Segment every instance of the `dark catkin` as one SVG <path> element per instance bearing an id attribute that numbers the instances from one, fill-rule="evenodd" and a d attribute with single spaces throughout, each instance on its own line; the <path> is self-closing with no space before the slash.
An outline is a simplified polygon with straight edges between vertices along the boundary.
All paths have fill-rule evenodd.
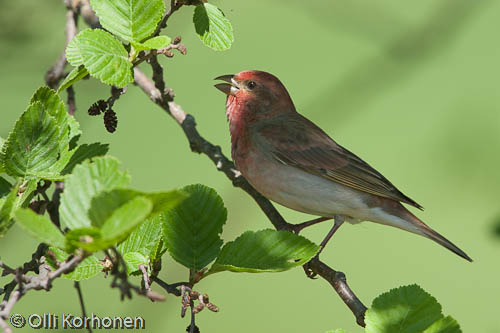
<path id="1" fill-rule="evenodd" d="M 88 110 L 88 114 L 91 116 L 95 116 L 100 114 L 101 112 L 97 103 L 95 103 L 91 105 Z"/>
<path id="2" fill-rule="evenodd" d="M 115 112 L 111 109 L 107 109 L 105 113 L 104 114 L 104 123 L 106 128 L 108 132 L 112 133 L 115 132 L 115 131 L 117 127 L 117 117 Z"/>
<path id="3" fill-rule="evenodd" d="M 88 114 L 92 116 L 100 115 L 101 113 L 105 111 L 108 106 L 108 103 L 105 101 L 101 99 L 102 100 L 98 100 L 96 103 L 92 104 L 88 110 Z"/>
<path id="4" fill-rule="evenodd" d="M 99 108 L 101 112 L 103 112 L 107 109 L 108 105 L 108 103 L 102 99 L 97 101 L 97 105 Z"/>

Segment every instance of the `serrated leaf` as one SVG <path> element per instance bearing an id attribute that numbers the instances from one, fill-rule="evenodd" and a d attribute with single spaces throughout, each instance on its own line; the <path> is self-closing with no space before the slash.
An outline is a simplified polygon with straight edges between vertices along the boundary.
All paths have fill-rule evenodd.
<path id="1" fill-rule="evenodd" d="M 130 179 L 127 173 L 119 170 L 120 163 L 115 159 L 111 157 L 96 157 L 92 162 L 88 160 L 75 167 L 71 175 L 68 175 L 65 182 L 65 189 L 61 197 L 60 216 L 62 224 L 72 229 L 86 227 L 90 227 L 92 224 L 88 214 L 91 205 L 91 201 L 93 197 L 104 191 L 108 191 L 128 185 Z"/>
<path id="2" fill-rule="evenodd" d="M 37 214 L 30 209 L 21 208 L 14 213 L 14 217 L 17 223 L 35 239 L 46 244 L 61 248 L 65 248 L 65 238 L 56 226 L 45 216 Z"/>
<path id="3" fill-rule="evenodd" d="M 107 32 L 100 29 L 87 29 L 80 32 L 68 45 L 66 52 L 69 61 L 72 65 L 77 66 L 83 64 L 88 71 L 90 75 L 102 81 L 103 83 L 119 87 L 123 87 L 132 82 L 133 82 L 132 68 L 132 64 L 128 59 L 128 54 L 120 41 Z M 75 56 L 79 52 L 79 57 Z"/>
<path id="4" fill-rule="evenodd" d="M 152 201 L 142 196 L 138 196 L 123 205 L 114 211 L 111 215 L 104 223 L 101 228 L 101 232 L 103 239 L 112 241 L 115 244 L 124 240 L 138 224 L 145 220 L 152 210 L 153 206 Z"/>
<path id="5" fill-rule="evenodd" d="M 82 79 L 88 75 L 88 72 L 84 65 L 80 65 L 76 67 L 66 76 L 66 77 L 60 85 L 57 91 L 57 94 L 68 88 L 78 81 Z"/>
<path id="6" fill-rule="evenodd" d="M 131 42 L 131 44 L 137 53 L 138 52 L 145 50 L 156 50 L 164 48 L 170 44 L 172 39 L 166 36 L 156 36 L 144 42 L 145 43 Z"/>
<path id="7" fill-rule="evenodd" d="M 61 152 L 61 142 L 68 141 L 68 137 L 60 129 L 55 118 L 45 111 L 42 104 L 39 102 L 32 103 L 16 123 L 13 131 L 11 132 L 7 141 L 4 145 L 2 153 L 0 157 L 7 173 L 12 176 L 17 177 L 31 176 L 36 177 L 38 173 L 45 173 L 55 164 Z"/>
<path id="8" fill-rule="evenodd" d="M 204 3 L 196 6 L 194 13 L 193 20 L 196 32 L 199 36 L 202 42 L 207 46 L 217 51 L 223 51 L 229 49 L 234 40 L 233 31 L 231 23 L 224 15 L 221 10 L 214 5 L 209 3 Z"/>
<path id="9" fill-rule="evenodd" d="M 165 218 L 164 230 L 165 240 L 169 253 L 176 261 L 189 268 L 198 271 L 210 263 L 218 254 L 223 243 L 220 237 L 223 225 L 226 221 L 227 217 L 227 211 L 221 198 L 215 190 L 200 184 L 183 187 L 183 191 L 188 193 L 190 196 L 180 204 L 163 215 Z"/>
<path id="10" fill-rule="evenodd" d="M 0 199 L 0 236 L 6 235 L 6 233 L 14 223 L 12 219 L 13 212 L 16 207 L 16 203 L 18 199 L 17 195 L 20 187 L 20 183 L 17 183 L 10 191 L 8 195 Z"/>
<path id="11" fill-rule="evenodd" d="M 141 265 L 145 265 L 147 268 L 148 262 L 148 257 L 144 256 L 142 253 L 138 252 L 127 252 L 123 257 L 124 260 L 127 266 L 127 272 L 129 275 L 139 270 L 138 266 Z"/>
<path id="12" fill-rule="evenodd" d="M 74 66 L 78 67 L 85 64 L 84 63 L 81 50 L 80 48 L 81 40 L 77 38 L 76 39 L 76 35 L 68 44 L 65 51 L 66 58 L 68 62 L 69 63 Z"/>
<path id="13" fill-rule="evenodd" d="M 72 172 L 73 168 L 77 165 L 88 159 L 91 159 L 100 156 L 104 156 L 108 152 L 109 148 L 108 144 L 95 143 L 91 144 L 85 144 L 79 145 L 69 161 L 61 172 L 64 175 Z"/>
<path id="14" fill-rule="evenodd" d="M 407 333 L 418 332 L 422 332 L 434 322 L 442 318 L 441 307 L 437 300 L 417 285 L 409 285 L 390 290 L 390 291 L 382 294 L 375 298 L 370 309 L 368 309 L 365 315 L 366 332 L 370 333 L 381 332 L 403 332 Z"/>
<path id="15" fill-rule="evenodd" d="M 130 274 L 138 270 L 136 263 L 138 262 L 127 259 L 127 254 L 132 253 L 132 259 L 136 258 L 136 253 L 140 253 L 145 259 L 146 265 L 148 261 L 153 262 L 159 259 L 166 250 L 167 249 L 163 246 L 162 237 L 162 218 L 158 215 L 155 216 L 147 219 L 136 228 L 132 232 L 127 238 L 127 239 L 118 245 L 117 249 L 122 255 L 125 261 L 129 266 L 128 273 Z"/>
<path id="16" fill-rule="evenodd" d="M 56 91 L 46 86 L 41 86 L 34 94 L 31 99 L 30 104 L 37 102 L 42 103 L 43 107 L 49 114 L 55 118 L 61 131 L 61 135 L 69 135 L 69 141 L 80 135 L 81 131 L 79 127 L 79 123 L 73 117 L 68 114 L 64 102 Z M 61 142 L 61 149 L 68 144 L 65 140 Z"/>
<path id="17" fill-rule="evenodd" d="M 91 0 L 91 7 L 96 13 L 100 20 L 101 25 L 107 30 L 127 41 L 135 41 L 139 42 L 152 34 L 163 16 L 165 10 L 165 6 L 163 0 Z"/>
<path id="18" fill-rule="evenodd" d="M 267 229 L 255 232 L 251 231 L 245 232 L 234 241 L 225 244 L 212 267 L 210 269 L 209 273 L 213 273 L 221 271 L 246 272 L 258 273 L 263 272 L 279 272 L 303 265 L 316 255 L 319 249 L 317 245 L 303 237 L 287 231 L 279 231 Z"/>
<path id="19" fill-rule="evenodd" d="M 101 263 L 98 258 L 93 255 L 91 255 L 86 258 L 77 266 L 73 272 L 66 274 L 61 275 L 67 279 L 75 281 L 81 281 L 86 279 L 90 279 L 102 271 L 103 267 Z M 53 246 L 48 249 L 55 254 L 56 258 L 59 262 L 64 262 L 69 256 L 69 254 L 62 250 Z M 53 268 L 57 268 L 54 263 L 48 260 Z M 47 256 L 47 260 L 51 257 Z"/>
<path id="20" fill-rule="evenodd" d="M 450 316 L 448 316 L 440 319 L 435 322 L 428 328 L 423 332 L 425 333 L 461 333 L 462 331 L 459 325 L 455 319 Z"/>

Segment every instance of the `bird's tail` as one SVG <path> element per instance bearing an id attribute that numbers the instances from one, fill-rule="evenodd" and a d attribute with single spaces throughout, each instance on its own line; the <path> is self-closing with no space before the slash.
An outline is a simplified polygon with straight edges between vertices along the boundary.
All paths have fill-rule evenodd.
<path id="1" fill-rule="evenodd" d="M 400 204 L 393 201 L 385 207 L 383 208 L 393 216 L 396 216 L 398 221 L 394 220 L 390 222 L 387 220 L 381 223 L 387 224 L 421 235 L 434 241 L 453 252 L 454 253 L 470 262 L 473 261 L 467 254 L 446 238 L 428 226 L 403 206 Z"/>
<path id="2" fill-rule="evenodd" d="M 441 245 L 463 258 L 470 262 L 474 261 L 463 251 L 450 241 L 443 236 L 426 225 L 422 222 L 420 221 L 425 227 L 421 227 L 422 235 L 436 242 Z"/>

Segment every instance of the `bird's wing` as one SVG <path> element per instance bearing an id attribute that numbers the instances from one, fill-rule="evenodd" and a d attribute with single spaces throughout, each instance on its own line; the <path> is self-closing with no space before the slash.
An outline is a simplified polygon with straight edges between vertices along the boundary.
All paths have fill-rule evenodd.
<path id="1" fill-rule="evenodd" d="M 400 191 L 387 179 L 363 160 L 335 142 L 321 129 L 300 114 L 295 113 L 295 115 L 282 120 L 274 121 L 263 126 L 257 131 L 259 136 L 271 146 L 273 157 L 281 163 L 299 168 L 303 170 L 361 191 L 403 202 L 422 209 L 423 207 Z"/>

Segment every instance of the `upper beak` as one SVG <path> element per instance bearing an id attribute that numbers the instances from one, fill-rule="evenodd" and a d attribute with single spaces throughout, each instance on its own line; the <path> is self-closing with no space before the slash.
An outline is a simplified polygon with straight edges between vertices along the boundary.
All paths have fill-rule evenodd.
<path id="1" fill-rule="evenodd" d="M 223 83 L 215 84 L 214 86 L 221 91 L 227 95 L 235 95 L 238 91 L 239 90 L 238 83 L 234 79 L 234 75 L 228 74 L 230 75 L 223 75 L 215 78 L 214 80 L 221 80 L 229 83 Z"/>

